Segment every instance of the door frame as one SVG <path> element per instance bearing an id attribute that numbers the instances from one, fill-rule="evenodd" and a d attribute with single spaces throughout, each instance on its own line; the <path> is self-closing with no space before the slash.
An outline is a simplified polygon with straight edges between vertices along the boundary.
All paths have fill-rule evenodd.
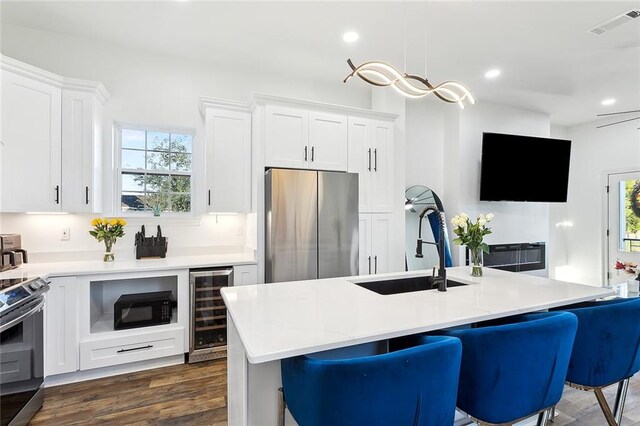
<path id="1" fill-rule="evenodd" d="M 603 200 L 602 205 L 602 227 L 601 238 L 603 242 L 603 251 L 601 257 L 602 273 L 601 275 L 603 287 L 607 287 L 610 285 L 608 276 L 610 261 L 609 257 L 610 249 L 609 244 L 610 240 L 608 235 L 610 219 L 609 214 L 610 210 L 609 199 L 609 177 L 613 175 L 631 173 L 636 172 L 640 173 L 640 167 L 627 167 L 619 169 L 602 171 L 602 187 L 604 190 L 602 193 Z"/>

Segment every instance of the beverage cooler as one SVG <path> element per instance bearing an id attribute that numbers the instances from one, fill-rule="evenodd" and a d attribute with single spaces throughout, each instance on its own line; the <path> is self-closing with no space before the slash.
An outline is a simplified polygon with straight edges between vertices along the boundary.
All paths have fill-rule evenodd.
<path id="1" fill-rule="evenodd" d="M 220 268 L 219 269 L 191 270 L 189 274 L 190 288 L 190 343 L 188 361 L 190 363 L 225 357 L 227 341 L 227 314 L 220 290 L 225 287 L 233 285 L 233 268 Z"/>

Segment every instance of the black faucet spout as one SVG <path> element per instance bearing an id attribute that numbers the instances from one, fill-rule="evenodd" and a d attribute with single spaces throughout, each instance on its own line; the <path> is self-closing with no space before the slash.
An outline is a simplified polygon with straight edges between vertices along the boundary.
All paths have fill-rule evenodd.
<path id="1" fill-rule="evenodd" d="M 447 282 L 445 264 L 445 251 L 444 247 L 445 229 L 445 224 L 442 212 L 438 209 L 436 205 L 427 205 L 419 215 L 419 232 L 416 250 L 416 258 L 422 258 L 423 256 L 422 249 L 423 241 L 421 237 L 422 220 L 427 213 L 431 212 L 435 213 L 438 221 L 439 229 L 439 236 L 437 244 L 439 259 L 438 275 L 434 277 L 433 284 L 438 286 L 438 291 L 447 291 Z"/>

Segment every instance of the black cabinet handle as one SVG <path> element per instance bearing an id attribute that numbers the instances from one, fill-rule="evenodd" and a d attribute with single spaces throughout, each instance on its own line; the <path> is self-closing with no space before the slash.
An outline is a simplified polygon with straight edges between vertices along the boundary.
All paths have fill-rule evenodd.
<path id="1" fill-rule="evenodd" d="M 371 256 L 368 256 L 368 274 L 371 274 Z"/>
<path id="2" fill-rule="evenodd" d="M 371 148 L 369 148 L 368 151 L 368 171 L 371 171 Z"/>
<path id="3" fill-rule="evenodd" d="M 55 190 L 55 203 L 58 204 L 59 204 L 60 196 L 59 198 L 60 193 L 59 189 L 59 185 L 56 185 Z"/>
<path id="4" fill-rule="evenodd" d="M 377 274 L 377 256 L 378 255 L 374 256 L 374 274 Z"/>
<path id="5" fill-rule="evenodd" d="M 374 171 L 377 171 L 377 149 L 374 149 Z"/>
<path id="6" fill-rule="evenodd" d="M 307 152 L 308 152 L 308 148 L 306 145 L 304 148 L 304 161 L 308 161 L 308 157 Z"/>
<path id="7" fill-rule="evenodd" d="M 86 199 L 85 204 L 88 205 L 89 203 L 89 188 L 87 185 L 85 188 L 85 201 Z"/>
<path id="8" fill-rule="evenodd" d="M 208 204 L 210 207 L 211 203 L 211 190 L 208 190 Z"/>
<path id="9" fill-rule="evenodd" d="M 313 163 L 314 159 L 314 148 L 316 147 L 312 146 L 311 151 L 311 160 Z"/>
<path id="10" fill-rule="evenodd" d="M 125 353 L 127 352 L 139 350 L 148 349 L 153 347 L 153 345 L 148 345 L 144 346 L 135 348 L 125 349 L 118 350 L 117 353 Z"/>

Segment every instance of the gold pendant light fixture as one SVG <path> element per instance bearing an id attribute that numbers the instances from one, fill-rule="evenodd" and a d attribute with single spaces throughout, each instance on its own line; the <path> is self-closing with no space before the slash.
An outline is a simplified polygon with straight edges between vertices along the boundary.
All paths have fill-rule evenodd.
<path id="1" fill-rule="evenodd" d="M 457 103 L 462 110 L 465 106 L 464 102 L 467 101 L 471 104 L 475 104 L 475 100 L 468 88 L 456 81 L 446 81 L 437 85 L 431 84 L 426 77 L 401 72 L 396 68 L 382 61 L 367 61 L 356 67 L 349 58 L 347 62 L 352 71 L 343 81 L 343 84 L 356 75 L 369 84 L 380 87 L 391 87 L 399 93 L 408 98 L 421 98 L 431 94 L 448 103 Z M 406 70 L 406 0 L 405 1 L 404 57 L 404 65 Z M 425 25 L 425 74 L 426 72 L 426 56 L 427 46 Z"/>

